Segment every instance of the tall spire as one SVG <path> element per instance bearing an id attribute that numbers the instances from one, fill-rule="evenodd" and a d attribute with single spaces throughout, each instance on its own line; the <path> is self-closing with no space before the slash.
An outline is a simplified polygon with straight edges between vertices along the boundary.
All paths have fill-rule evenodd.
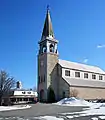
<path id="1" fill-rule="evenodd" d="M 49 5 L 47 5 L 47 12 L 45 21 L 43 30 L 42 35 L 42 39 L 47 37 L 51 37 L 54 38 L 54 35 L 52 25 L 50 14 L 49 7 Z"/>

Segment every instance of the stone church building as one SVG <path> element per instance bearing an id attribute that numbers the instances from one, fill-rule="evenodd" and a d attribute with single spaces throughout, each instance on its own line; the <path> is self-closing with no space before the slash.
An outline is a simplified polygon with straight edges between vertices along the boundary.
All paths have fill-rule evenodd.
<path id="1" fill-rule="evenodd" d="M 38 92 L 39 100 L 46 101 L 47 101 L 48 97 L 48 91 L 50 87 L 53 89 L 55 96 L 56 100 L 59 100 L 65 97 L 70 97 L 73 90 L 78 92 L 77 97 L 79 97 L 85 99 L 105 99 L 105 72 L 101 69 L 99 67 L 82 64 L 64 60 L 59 59 L 58 51 L 57 47 L 58 43 L 58 40 L 56 40 L 52 26 L 52 24 L 49 9 L 47 9 L 47 13 L 46 16 L 43 30 L 42 34 L 41 39 L 39 42 L 38 62 Z"/>

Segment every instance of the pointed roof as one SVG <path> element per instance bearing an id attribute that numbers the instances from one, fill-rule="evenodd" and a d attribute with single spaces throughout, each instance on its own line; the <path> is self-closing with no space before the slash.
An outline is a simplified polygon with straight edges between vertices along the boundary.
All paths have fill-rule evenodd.
<path id="1" fill-rule="evenodd" d="M 54 38 L 54 34 L 53 30 L 52 25 L 50 14 L 49 7 L 47 5 L 47 12 L 45 21 L 43 30 L 42 35 L 42 40 L 44 36 L 45 39 L 46 37 L 50 37 Z"/>

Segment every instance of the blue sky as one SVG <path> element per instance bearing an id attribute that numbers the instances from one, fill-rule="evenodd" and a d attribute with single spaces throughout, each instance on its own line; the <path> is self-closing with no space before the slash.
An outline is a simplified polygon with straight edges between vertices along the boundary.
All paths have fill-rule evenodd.
<path id="1" fill-rule="evenodd" d="M 46 7 L 49 3 L 50 8 L 53 26 L 54 32 L 56 39 L 60 41 L 58 45 L 59 55 L 60 59 L 63 59 L 93 65 L 99 66 L 105 70 L 105 0 L 0 0 L 0 69 L 5 70 L 11 75 L 15 77 L 17 80 L 21 80 L 23 83 L 23 87 L 27 88 L 31 88 L 36 85 L 37 77 L 37 63 L 38 45 L 38 41 L 40 40 L 46 13 Z"/>

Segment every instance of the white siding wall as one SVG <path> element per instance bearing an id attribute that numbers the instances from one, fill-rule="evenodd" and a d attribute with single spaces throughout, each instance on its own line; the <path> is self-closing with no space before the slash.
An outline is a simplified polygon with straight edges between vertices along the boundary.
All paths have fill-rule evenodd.
<path id="1" fill-rule="evenodd" d="M 68 69 L 65 68 L 62 68 L 62 77 L 73 78 L 79 79 L 90 80 L 99 80 L 99 74 L 94 74 L 96 75 L 96 79 L 92 79 L 92 74 L 94 73 L 90 73 L 81 71 L 77 70 L 79 71 L 75 70 L 77 71 Z M 65 70 L 70 70 L 70 76 L 65 76 Z M 80 72 L 80 77 L 75 77 L 75 72 Z M 88 73 L 88 78 L 84 78 L 84 73 Z M 105 75 L 101 75 L 103 76 L 103 80 L 105 80 Z"/>
<path id="2" fill-rule="evenodd" d="M 14 95 L 24 95 L 28 96 L 33 95 L 37 96 L 37 92 L 31 91 L 14 91 Z M 25 92 L 25 94 L 22 93 Z M 31 92 L 30 94 L 28 93 Z"/>

